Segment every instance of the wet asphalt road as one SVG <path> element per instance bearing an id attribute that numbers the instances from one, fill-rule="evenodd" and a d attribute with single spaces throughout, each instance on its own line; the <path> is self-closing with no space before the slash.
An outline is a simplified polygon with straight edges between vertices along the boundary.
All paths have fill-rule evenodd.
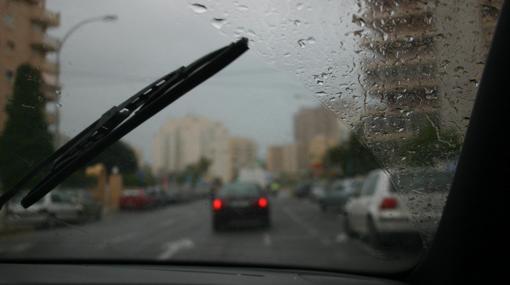
<path id="1" fill-rule="evenodd" d="M 220 261 L 228 263 L 237 261 L 261 264 L 273 264 L 306 267 L 371 271 L 394 270 L 408 267 L 416 262 L 419 252 L 406 250 L 395 247 L 387 249 L 375 249 L 363 242 L 346 236 L 342 227 L 342 216 L 332 213 L 322 213 L 317 205 L 309 200 L 286 197 L 271 198 L 271 210 L 272 224 L 271 228 L 245 227 L 219 232 L 212 231 L 210 203 L 207 199 L 188 203 L 171 205 L 153 210 L 121 212 L 104 217 L 101 221 L 78 225 L 63 225 L 57 228 L 38 230 L 31 230 L 0 236 L 0 258 L 53 258 L 64 259 L 69 258 L 88 259 L 145 259 L 167 261 L 191 261 L 196 260 L 210 262 Z"/>

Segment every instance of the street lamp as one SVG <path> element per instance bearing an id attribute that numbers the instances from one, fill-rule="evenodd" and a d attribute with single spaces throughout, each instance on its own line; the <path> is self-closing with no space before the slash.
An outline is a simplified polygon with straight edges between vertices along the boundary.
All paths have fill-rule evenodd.
<path id="1" fill-rule="evenodd" d="M 59 90 L 56 95 L 56 104 L 57 106 L 55 116 L 56 119 L 55 124 L 55 145 L 58 149 L 61 143 L 60 138 L 61 137 L 60 130 L 60 112 L 59 110 L 61 93 L 60 83 L 61 61 L 60 62 L 61 51 L 65 43 L 70 36 L 77 30 L 83 26 L 90 23 L 97 22 L 112 22 L 117 20 L 119 16 L 112 14 L 107 15 L 85 19 L 77 23 L 73 26 L 65 33 L 60 42 L 56 51 L 56 62 L 57 66 L 56 85 Z"/>

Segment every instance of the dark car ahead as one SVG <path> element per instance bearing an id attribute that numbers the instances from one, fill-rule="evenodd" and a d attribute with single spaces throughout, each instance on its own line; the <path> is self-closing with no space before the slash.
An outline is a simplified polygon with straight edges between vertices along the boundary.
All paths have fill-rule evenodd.
<path id="1" fill-rule="evenodd" d="M 267 196 L 260 187 L 255 184 L 239 182 L 235 182 L 224 186 L 217 194 L 213 200 L 211 205 L 213 213 L 213 230 L 219 230 L 229 225 L 242 224 L 249 222 L 257 222 L 262 225 L 266 226 L 270 226 L 270 217 L 269 200 Z"/>

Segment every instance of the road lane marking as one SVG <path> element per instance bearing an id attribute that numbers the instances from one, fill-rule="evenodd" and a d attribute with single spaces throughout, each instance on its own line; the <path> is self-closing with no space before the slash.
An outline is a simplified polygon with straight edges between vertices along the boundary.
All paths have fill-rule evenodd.
<path id="1" fill-rule="evenodd" d="M 338 243 L 343 243 L 347 241 L 348 240 L 348 236 L 344 233 L 341 233 L 336 236 L 335 241 Z"/>
<path id="2" fill-rule="evenodd" d="M 178 252 L 184 249 L 189 249 L 194 247 L 194 243 L 192 240 L 185 238 L 186 239 L 181 239 L 176 241 L 165 243 L 163 247 L 163 251 L 161 253 L 157 258 L 159 260 L 164 260 L 169 259 L 173 256 Z"/>
<path id="3" fill-rule="evenodd" d="M 281 208 L 286 215 L 294 222 L 304 229 L 310 237 L 313 237 L 318 239 L 322 245 L 327 246 L 328 246 L 332 243 L 329 239 L 321 238 L 318 230 L 313 227 L 296 216 L 296 215 L 293 211 L 286 207 Z"/>
<path id="4" fill-rule="evenodd" d="M 270 235 L 266 233 L 267 234 L 264 234 L 263 238 L 263 242 L 265 246 L 269 246 L 268 247 L 272 245 L 272 241 Z"/>

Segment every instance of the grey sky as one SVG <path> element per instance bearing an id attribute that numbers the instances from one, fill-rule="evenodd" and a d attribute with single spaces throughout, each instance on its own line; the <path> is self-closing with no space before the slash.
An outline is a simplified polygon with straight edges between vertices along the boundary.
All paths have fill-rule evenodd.
<path id="1" fill-rule="evenodd" d="M 119 103 L 158 77 L 180 66 L 188 64 L 199 57 L 234 40 L 220 33 L 206 21 L 195 14 L 185 1 L 127 1 L 123 0 L 103 1 L 96 0 L 90 1 L 47 0 L 47 8 L 61 13 L 61 26 L 49 32 L 59 38 L 75 23 L 85 18 L 112 13 L 118 15 L 119 20 L 112 23 L 92 23 L 81 28 L 68 39 L 62 51 L 62 72 L 63 94 L 61 105 L 63 132 L 69 136 L 74 135 L 112 106 Z M 278 70 L 267 63 L 267 59 L 252 50 L 222 72 L 194 90 L 128 135 L 125 140 L 144 151 L 145 160 L 151 160 L 150 148 L 153 136 L 166 119 L 189 114 L 201 115 L 223 122 L 231 134 L 254 138 L 263 148 L 269 144 L 292 142 L 292 115 L 301 107 L 319 103 L 294 75 Z"/>

